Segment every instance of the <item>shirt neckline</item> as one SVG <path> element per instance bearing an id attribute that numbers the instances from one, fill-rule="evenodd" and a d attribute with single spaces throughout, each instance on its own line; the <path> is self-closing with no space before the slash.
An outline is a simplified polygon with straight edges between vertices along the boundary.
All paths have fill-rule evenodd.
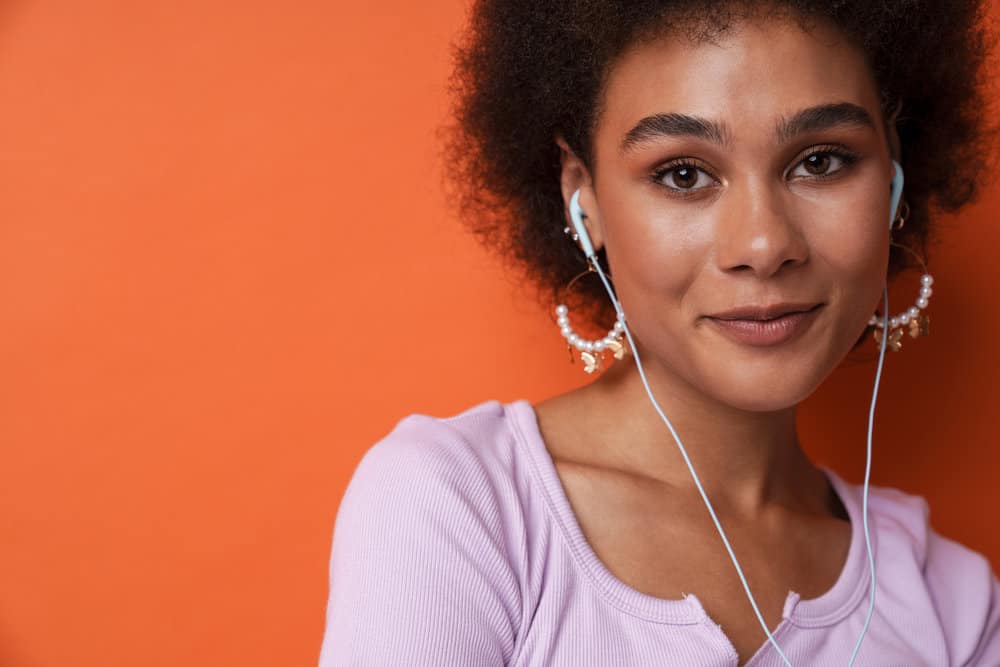
<path id="1" fill-rule="evenodd" d="M 528 400 L 522 399 L 503 406 L 516 439 L 527 454 L 535 480 L 543 492 L 545 503 L 574 559 L 585 576 L 608 602 L 621 611 L 652 622 L 683 625 L 703 623 L 710 620 L 699 599 L 691 593 L 680 599 L 660 598 L 643 593 L 625 583 L 608 570 L 586 540 L 540 432 L 534 407 Z M 834 585 L 819 597 L 804 600 L 794 591 L 788 592 L 783 610 L 783 619 L 799 627 L 821 627 L 835 624 L 851 613 L 863 599 L 870 584 L 858 486 L 846 482 L 827 466 L 817 465 L 825 474 L 848 514 L 851 526 L 851 540 L 846 561 Z M 876 531 L 870 531 L 873 554 L 876 549 Z"/>

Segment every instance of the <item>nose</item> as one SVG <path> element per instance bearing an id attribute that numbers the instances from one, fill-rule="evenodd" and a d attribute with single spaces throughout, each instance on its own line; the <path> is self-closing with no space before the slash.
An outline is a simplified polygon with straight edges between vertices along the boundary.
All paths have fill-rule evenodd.
<path id="1" fill-rule="evenodd" d="M 805 263 L 809 256 L 809 248 L 803 232 L 778 186 L 759 183 L 743 187 L 732 185 L 719 203 L 721 207 L 716 234 L 716 257 L 720 269 L 727 272 L 748 272 L 762 279 L 772 277 L 780 271 Z"/>

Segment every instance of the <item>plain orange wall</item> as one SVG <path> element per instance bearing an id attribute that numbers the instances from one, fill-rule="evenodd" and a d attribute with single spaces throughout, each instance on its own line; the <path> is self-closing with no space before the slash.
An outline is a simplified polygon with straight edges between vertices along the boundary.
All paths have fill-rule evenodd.
<path id="1" fill-rule="evenodd" d="M 407 413 L 451 414 L 486 399 L 542 398 L 586 381 L 578 365 L 571 367 L 553 322 L 456 223 L 444 199 L 435 131 L 445 117 L 449 42 L 462 23 L 464 2 L 347 4 L 306 0 L 291 4 L 210 0 L 149 3 L 7 0 L 0 9 L 0 664 L 6 667 L 262 666 L 315 664 L 323 628 L 331 529 L 340 497 L 362 453 Z M 973 208 L 947 223 L 933 258 L 932 335 L 889 357 L 878 409 L 873 480 L 927 496 L 936 528 L 1000 562 L 996 364 L 1000 293 L 996 288 L 998 187 Z M 862 473 L 867 409 L 874 369 L 870 359 L 843 368 L 802 411 L 803 436 L 812 455 L 859 482 Z M 916 275 L 908 275 L 892 291 L 896 303 L 914 298 Z"/>

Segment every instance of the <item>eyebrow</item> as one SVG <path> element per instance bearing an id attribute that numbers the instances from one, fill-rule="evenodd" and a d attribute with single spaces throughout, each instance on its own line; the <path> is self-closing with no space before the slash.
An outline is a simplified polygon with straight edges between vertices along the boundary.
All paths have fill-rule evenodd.
<path id="1" fill-rule="evenodd" d="M 664 136 L 697 138 L 724 146 L 730 142 L 730 134 L 725 124 L 700 117 L 676 113 L 660 113 L 642 118 L 625 136 L 619 149 L 622 154 L 635 150 L 642 144 Z M 852 103 L 842 102 L 814 106 L 799 111 L 790 117 L 781 119 L 776 125 L 775 134 L 779 142 L 783 143 L 800 134 L 841 126 L 848 126 L 876 128 L 871 116 L 863 107 Z"/>
<path id="2" fill-rule="evenodd" d="M 784 119 L 777 124 L 776 132 L 779 142 L 785 142 L 799 134 L 841 126 L 866 127 L 875 130 L 875 124 L 869 113 L 862 107 L 851 103 L 844 102 L 840 103 L 819 105 L 802 110 L 793 115 L 790 119 Z"/>
<path id="3" fill-rule="evenodd" d="M 726 145 L 729 141 L 728 131 L 724 124 L 699 117 L 677 113 L 660 113 L 643 118 L 626 134 L 619 149 L 622 154 L 636 150 L 640 145 L 664 136 L 691 137 L 704 140 L 721 145 Z"/>

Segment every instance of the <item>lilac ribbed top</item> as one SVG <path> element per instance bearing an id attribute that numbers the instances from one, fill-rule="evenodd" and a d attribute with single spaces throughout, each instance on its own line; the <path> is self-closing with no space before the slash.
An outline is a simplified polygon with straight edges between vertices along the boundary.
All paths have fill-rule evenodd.
<path id="1" fill-rule="evenodd" d="M 497 666 L 567 667 L 730 666 L 738 663 L 732 644 L 692 593 L 679 600 L 649 596 L 622 582 L 605 567 L 585 540 L 539 431 L 532 405 L 523 400 L 510 403 L 486 402 L 448 419 L 411 415 L 365 454 L 348 486 L 336 518 L 330 567 L 330 591 L 319 667 L 361 666 L 456 667 Z M 893 488 L 871 486 L 869 498 L 869 522 L 877 573 L 876 609 L 855 665 L 886 667 L 1000 666 L 1000 585 L 985 557 L 933 531 L 924 499 Z M 868 612 L 869 575 L 861 513 L 862 487 L 845 482 L 833 471 L 823 468 L 850 517 L 853 535 L 845 564 L 834 586 L 818 598 L 804 599 L 790 591 L 774 636 L 795 666 L 846 666 Z M 746 665 L 781 667 L 784 663 L 766 640 Z"/>

